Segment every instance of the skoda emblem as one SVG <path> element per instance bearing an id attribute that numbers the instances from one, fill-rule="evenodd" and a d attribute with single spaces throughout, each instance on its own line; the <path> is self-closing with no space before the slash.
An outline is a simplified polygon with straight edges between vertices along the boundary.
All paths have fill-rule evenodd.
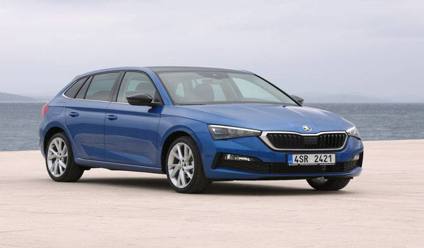
<path id="1" fill-rule="evenodd" d="M 303 130 L 308 132 L 312 130 L 312 128 L 308 127 L 310 126 L 304 125 L 303 126 Z"/>

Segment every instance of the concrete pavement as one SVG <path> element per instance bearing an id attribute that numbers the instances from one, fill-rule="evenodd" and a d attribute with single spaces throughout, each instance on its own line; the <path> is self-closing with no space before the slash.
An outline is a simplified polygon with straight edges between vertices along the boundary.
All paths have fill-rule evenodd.
<path id="1" fill-rule="evenodd" d="M 48 178 L 41 155 L 38 151 L 12 152 L 0 152 L 0 247 L 44 247 L 255 247 L 424 247 L 424 160 L 424 140 L 409 141 L 378 141 L 366 142 L 366 148 L 363 174 L 352 181 L 345 190 L 338 192 L 317 192 L 311 189 L 305 181 L 280 181 L 224 182 L 213 184 L 204 195 L 187 195 L 174 193 L 168 185 L 164 176 L 142 173 L 109 171 L 101 169 L 87 171 L 78 183 L 55 183 Z"/>

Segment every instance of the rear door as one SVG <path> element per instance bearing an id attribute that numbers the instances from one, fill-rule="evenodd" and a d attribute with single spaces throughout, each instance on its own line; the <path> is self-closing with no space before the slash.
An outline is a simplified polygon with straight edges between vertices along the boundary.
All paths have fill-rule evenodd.
<path id="1" fill-rule="evenodd" d="M 105 127 L 105 156 L 107 161 L 124 164 L 150 167 L 161 166 L 156 162 L 159 153 L 158 148 L 158 127 L 162 110 L 162 106 L 157 106 L 153 107 L 147 106 L 139 106 L 129 105 L 126 99 L 126 96 L 137 93 L 148 94 L 153 97 L 155 101 L 162 102 L 154 84 L 148 75 L 142 72 L 134 71 L 130 71 L 125 73 L 119 89 L 116 101 L 110 104 L 106 114 Z"/>
<path id="2" fill-rule="evenodd" d="M 77 158 L 92 160 L 104 161 L 104 132 L 105 112 L 110 103 L 115 85 L 120 77 L 121 72 L 113 72 L 107 73 L 97 74 L 89 78 L 84 85 L 79 91 L 75 98 L 69 101 L 66 108 L 66 124 L 70 134 L 72 137 L 74 153 Z"/>

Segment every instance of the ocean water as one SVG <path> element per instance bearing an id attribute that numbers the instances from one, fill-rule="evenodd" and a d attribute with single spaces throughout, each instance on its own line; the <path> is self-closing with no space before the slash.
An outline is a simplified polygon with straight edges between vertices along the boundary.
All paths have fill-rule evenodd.
<path id="1" fill-rule="evenodd" d="M 411 139 L 424 139 L 424 103 L 416 104 L 377 103 L 367 104 L 369 103 L 351 104 L 332 104 L 310 104 L 309 106 L 317 107 L 323 109 L 331 111 L 340 115 L 352 122 L 357 126 L 361 135 L 364 140 L 388 140 Z"/>
<path id="2" fill-rule="evenodd" d="M 364 140 L 382 140 L 405 139 L 424 139 L 424 104 L 334 104 L 307 104 L 305 105 L 325 109 L 339 114 L 356 124 Z M 38 149 L 38 127 L 41 120 L 40 115 L 40 110 L 43 104 L 41 103 L 0 103 L 0 151 L 21 150 L 25 150 Z"/>
<path id="3" fill-rule="evenodd" d="M 29 150 L 38 149 L 38 127 L 41 120 L 40 111 L 43 103 L 0 103 L 0 151 L 17 150 Z"/>

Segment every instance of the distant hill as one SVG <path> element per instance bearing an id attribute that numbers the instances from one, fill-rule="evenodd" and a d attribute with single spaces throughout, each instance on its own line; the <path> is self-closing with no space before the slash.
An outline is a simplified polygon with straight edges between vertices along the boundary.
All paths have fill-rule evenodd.
<path id="1" fill-rule="evenodd" d="M 17 95 L 16 94 L 4 93 L 0 92 L 0 102 L 39 102 L 39 100 L 29 97 Z"/>

